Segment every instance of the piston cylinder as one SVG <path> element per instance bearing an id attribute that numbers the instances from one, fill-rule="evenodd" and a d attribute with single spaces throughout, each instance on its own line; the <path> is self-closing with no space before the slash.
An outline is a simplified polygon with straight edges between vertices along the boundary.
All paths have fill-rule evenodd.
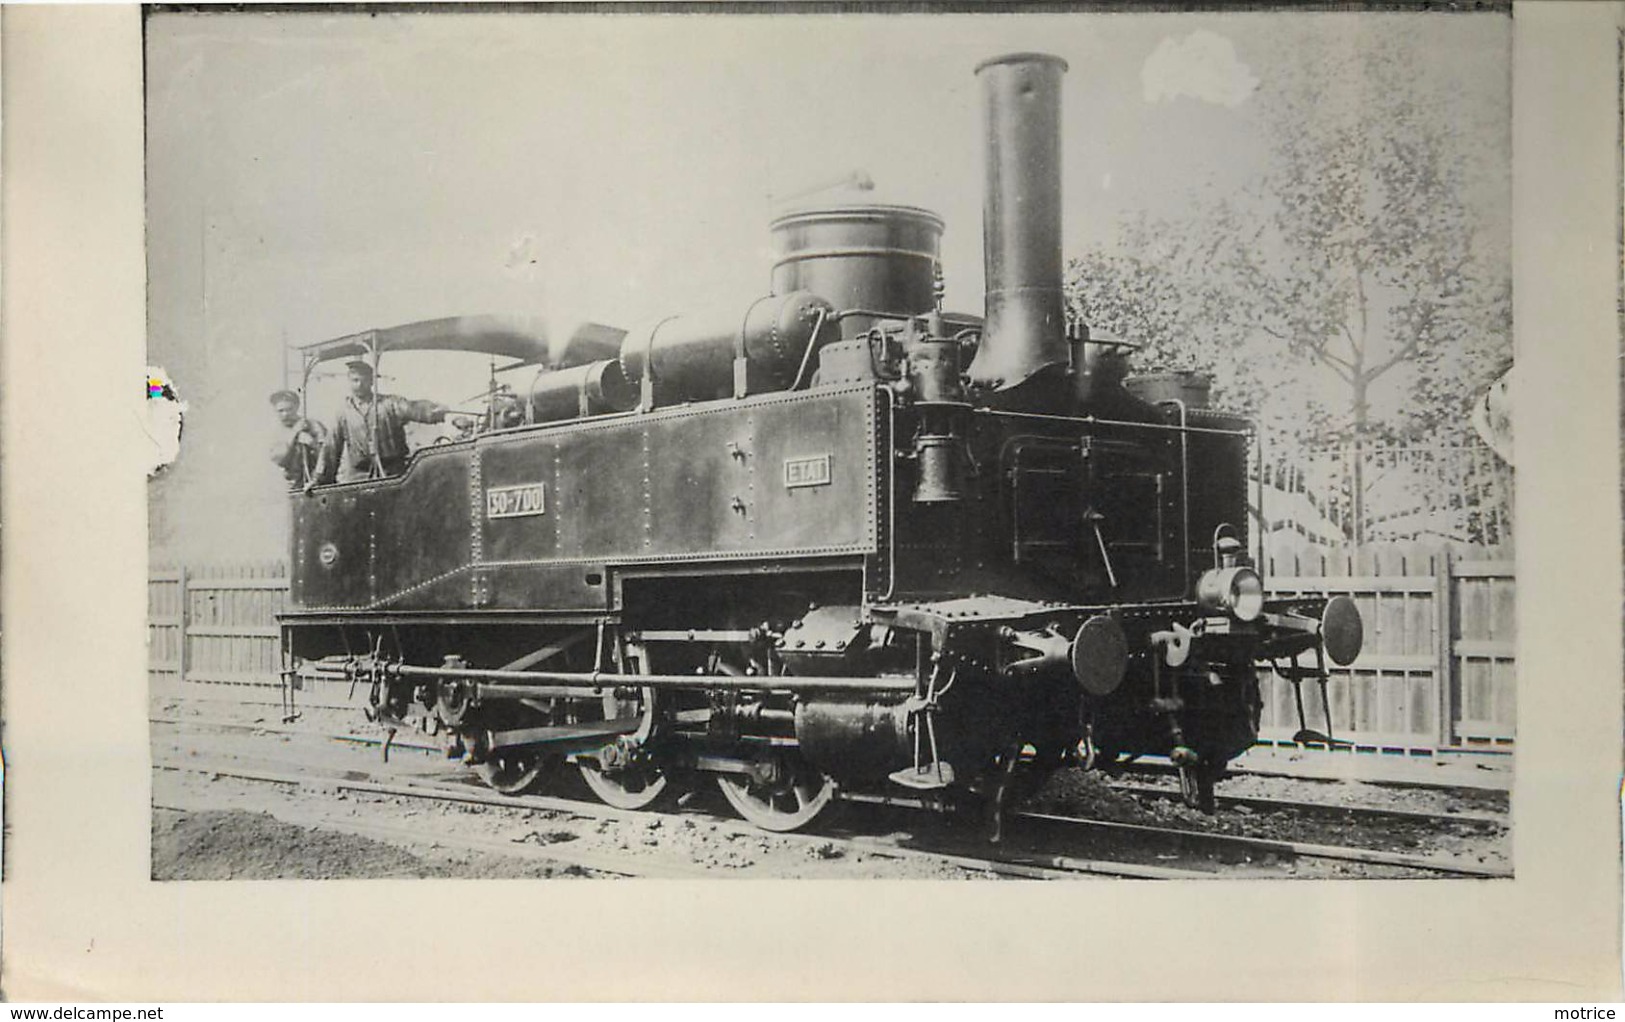
<path id="1" fill-rule="evenodd" d="M 863 309 L 901 316 L 922 314 L 936 307 L 935 283 L 944 221 L 934 213 L 918 207 L 884 204 L 858 204 L 800 210 L 777 217 L 769 226 L 776 254 L 771 285 L 775 295 L 803 289 L 828 299 L 839 310 Z M 874 324 L 874 316 L 842 317 L 841 336 L 848 339 L 866 332 Z"/>
<path id="2" fill-rule="evenodd" d="M 974 386 L 994 392 L 1012 390 L 1048 366 L 1066 366 L 1068 359 L 1062 287 L 1060 85 L 1068 64 L 1052 55 L 1019 53 L 986 60 L 975 69 L 982 83 L 985 175 L 983 216 L 986 287 L 986 323 L 981 347 L 968 373 Z"/>
<path id="3" fill-rule="evenodd" d="M 760 298 L 743 310 L 735 307 L 692 315 L 669 317 L 628 333 L 621 346 L 620 363 L 627 380 L 637 383 L 658 402 L 702 400 L 788 389 L 804 371 L 808 376 L 816 365 L 816 349 L 838 336 L 829 302 L 804 290 Z"/>
<path id="4" fill-rule="evenodd" d="M 840 781 L 852 783 L 877 781 L 907 763 L 911 748 L 907 709 L 904 705 L 851 700 L 810 699 L 798 703 L 795 713 L 795 732 L 802 754 L 819 769 Z"/>
<path id="5" fill-rule="evenodd" d="M 626 379 L 617 360 L 605 360 L 561 370 L 543 370 L 533 381 L 529 397 L 533 422 L 548 422 L 631 410 L 637 403 L 637 388 Z"/>

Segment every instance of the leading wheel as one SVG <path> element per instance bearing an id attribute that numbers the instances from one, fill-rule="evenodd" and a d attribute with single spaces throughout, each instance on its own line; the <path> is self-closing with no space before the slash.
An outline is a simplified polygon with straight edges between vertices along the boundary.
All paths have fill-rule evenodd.
<path id="1" fill-rule="evenodd" d="M 484 762 L 477 765 L 476 772 L 488 786 L 502 794 L 511 795 L 523 794 L 535 786 L 542 772 L 544 761 L 539 754 L 518 749 L 504 749 L 493 754 Z"/>
<path id="2" fill-rule="evenodd" d="M 777 832 L 795 831 L 812 822 L 833 800 L 837 788 L 832 779 L 814 769 L 798 757 L 786 757 L 773 764 L 773 769 L 750 775 L 723 774 L 717 778 L 720 791 L 743 818 L 762 829 Z"/>

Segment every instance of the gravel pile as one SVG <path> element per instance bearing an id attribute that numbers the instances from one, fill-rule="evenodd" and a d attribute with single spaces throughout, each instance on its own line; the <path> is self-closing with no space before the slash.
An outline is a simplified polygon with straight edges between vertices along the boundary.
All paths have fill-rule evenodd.
<path id="1" fill-rule="evenodd" d="M 440 853 L 426 857 L 362 836 L 300 826 L 282 821 L 267 813 L 235 810 L 212 810 L 188 813 L 160 810 L 154 814 L 152 830 L 153 880 L 324 879 L 355 877 L 539 878 L 594 875 L 578 867 L 554 865 L 498 856 Z"/>

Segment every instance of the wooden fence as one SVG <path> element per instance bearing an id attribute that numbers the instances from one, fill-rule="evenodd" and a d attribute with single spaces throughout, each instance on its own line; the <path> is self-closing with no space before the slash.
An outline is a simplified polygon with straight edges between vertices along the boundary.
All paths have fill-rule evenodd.
<path id="1" fill-rule="evenodd" d="M 1509 547 L 1456 548 L 1392 543 L 1336 551 L 1308 549 L 1274 552 L 1265 568 L 1271 594 L 1325 593 L 1350 595 L 1359 607 L 1365 627 L 1363 652 L 1349 668 L 1332 669 L 1328 692 L 1334 737 L 1354 743 L 1358 750 L 1422 755 L 1450 751 L 1509 751 L 1515 738 L 1515 575 Z M 1288 744 L 1300 725 L 1291 684 L 1269 672 L 1262 679 L 1264 709 L 1261 741 Z M 1302 694 L 1310 728 L 1326 732 L 1327 723 L 1318 686 L 1304 682 Z"/>
<path id="2" fill-rule="evenodd" d="M 252 564 L 154 568 L 149 571 L 149 685 L 166 686 L 165 691 L 238 697 L 248 701 L 276 701 L 279 689 L 280 637 L 275 615 L 285 607 L 288 588 L 286 567 L 281 561 Z"/>
<path id="3" fill-rule="evenodd" d="M 1514 572 L 1509 550 L 1500 548 L 1452 549 L 1435 546 L 1387 544 L 1342 551 L 1278 548 L 1268 555 L 1265 574 L 1272 594 L 1343 593 L 1357 601 L 1365 624 L 1365 647 L 1353 666 L 1333 670 L 1328 690 L 1334 737 L 1353 743 L 1358 751 L 1427 755 L 1455 751 L 1509 752 L 1515 735 L 1514 630 Z M 149 676 L 155 691 L 272 705 L 279 703 L 280 640 L 274 617 L 287 600 L 286 566 L 279 562 L 248 565 L 153 569 L 149 578 Z M 1265 672 L 1262 744 L 1291 744 L 1299 725 L 1291 684 Z M 1327 731 L 1318 686 L 1305 682 L 1302 691 L 1310 728 Z M 342 686 L 330 692 L 310 691 L 299 695 L 304 705 L 344 705 Z"/>

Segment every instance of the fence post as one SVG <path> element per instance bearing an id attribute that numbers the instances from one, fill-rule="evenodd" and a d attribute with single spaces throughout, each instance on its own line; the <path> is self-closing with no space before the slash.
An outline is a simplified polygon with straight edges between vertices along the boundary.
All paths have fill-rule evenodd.
<path id="1" fill-rule="evenodd" d="M 1434 598 L 1436 614 L 1435 639 L 1436 666 L 1435 664 L 1438 744 L 1438 751 L 1445 751 L 1454 746 L 1453 721 L 1454 702 L 1452 696 L 1454 653 L 1453 641 L 1454 599 L 1452 552 L 1448 546 L 1441 546 L 1435 558 L 1435 581 Z"/>
<path id="2" fill-rule="evenodd" d="M 189 571 L 184 564 L 178 568 L 177 577 L 179 605 L 179 615 L 177 680 L 180 684 L 179 691 L 185 691 L 184 684 L 188 680 L 189 660 L 189 636 L 190 614 L 188 584 Z"/>

